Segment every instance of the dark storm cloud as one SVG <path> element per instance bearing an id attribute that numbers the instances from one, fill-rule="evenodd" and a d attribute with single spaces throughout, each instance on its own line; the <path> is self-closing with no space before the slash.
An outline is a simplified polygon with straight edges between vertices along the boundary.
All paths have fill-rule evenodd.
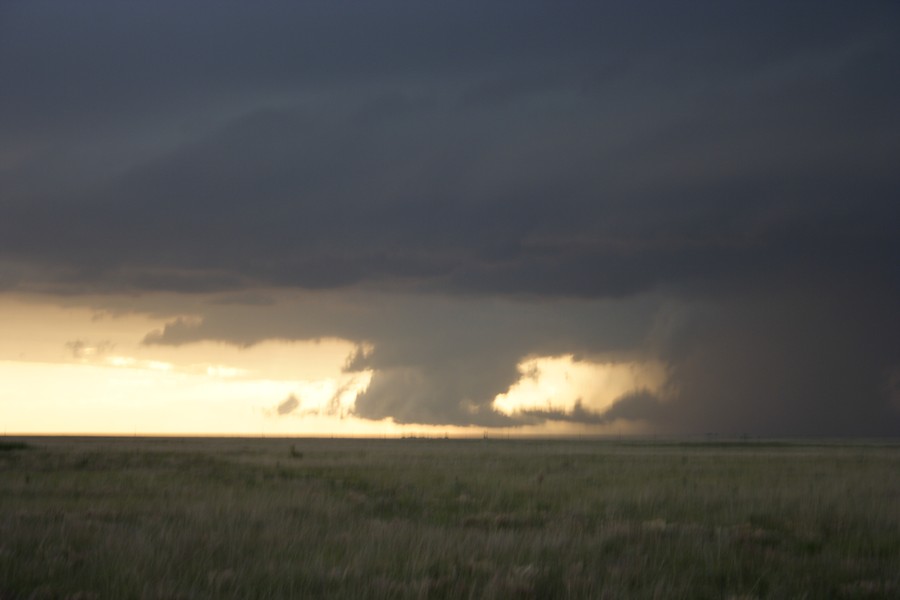
<path id="1" fill-rule="evenodd" d="M 348 361 L 347 370 L 374 369 L 371 386 L 357 401 L 356 415 L 376 419 L 390 416 L 401 423 L 476 424 L 483 426 L 512 426 L 551 420 L 607 425 L 619 420 L 648 423 L 655 431 L 673 433 L 771 434 L 897 434 L 900 414 L 893 390 L 900 358 L 900 325 L 894 297 L 849 288 L 826 297 L 805 291 L 782 290 L 694 295 L 694 299 L 672 299 L 670 295 L 613 301 L 578 300 L 546 302 L 428 296 L 320 293 L 281 303 L 260 312 L 243 305 L 217 305 L 197 308 L 204 320 L 176 320 L 146 338 L 145 343 L 181 345 L 207 339 L 247 346 L 266 339 L 316 339 L 333 335 L 358 341 L 365 345 Z M 602 413 L 582 408 L 567 412 L 530 411 L 510 417 L 491 410 L 492 400 L 522 377 L 516 365 L 527 356 L 553 356 L 571 352 L 583 360 L 603 362 L 658 360 L 668 366 L 669 380 L 656 396 L 639 389 L 621 398 Z"/>
<path id="2" fill-rule="evenodd" d="M 202 291 L 264 285 L 317 288 L 403 281 L 438 289 L 594 296 L 631 294 L 673 281 L 766 275 L 776 262 L 802 272 L 832 263 L 818 258 L 863 238 L 876 249 L 860 260 L 873 269 L 888 267 L 898 246 L 885 223 L 897 218 L 898 176 L 889 157 L 899 154 L 896 79 L 898 11 L 889 4 L 854 7 L 841 3 L 744 6 L 650 4 L 641 10 L 588 5 L 561 9 L 545 3 L 424 5 L 403 2 L 349 3 L 336 7 L 267 3 L 264 8 L 228 4 L 163 4 L 13 4 L 5 9 L 0 64 L 6 92 L 0 99 L 4 193 L 0 248 L 4 255 L 83 289 Z M 838 229 L 785 248 L 783 238 L 804 237 L 809 218 L 836 220 Z M 839 226 L 848 217 L 858 222 L 852 233 Z"/>
<path id="3" fill-rule="evenodd" d="M 587 410 L 579 399 L 570 411 L 558 410 L 547 410 L 531 409 L 523 411 L 522 416 L 541 421 L 548 420 L 590 424 L 606 425 L 621 420 L 628 421 L 649 422 L 658 426 L 664 411 L 664 404 L 653 394 L 645 390 L 636 390 L 617 399 L 606 409 L 601 412 Z"/>
<path id="4" fill-rule="evenodd" d="M 706 430 L 745 433 L 827 435 L 870 434 L 893 435 L 900 433 L 900 406 L 892 402 L 889 390 L 892 371 L 900 362 L 900 318 L 897 313 L 897 296 L 849 288 L 834 291 L 827 297 L 807 292 L 784 293 L 774 297 L 768 293 L 746 294 L 699 307 L 682 335 L 672 337 L 659 350 L 671 368 L 671 385 L 678 391 L 678 400 L 656 419 L 663 430 L 679 431 L 705 424 Z"/>
<path id="5" fill-rule="evenodd" d="M 896 414 L 885 416 L 884 390 L 898 367 L 896 306 L 900 304 L 900 168 L 899 6 L 892 2 L 618 3 L 481 2 L 433 3 L 385 1 L 332 3 L 12 2 L 0 7 L 0 290 L 40 290 L 57 294 L 169 291 L 190 294 L 221 292 L 219 304 L 200 307 L 203 322 L 174 322 L 147 343 L 340 336 L 376 347 L 358 366 L 377 369 L 370 388 L 356 404 L 359 415 L 412 422 L 498 424 L 489 400 L 518 378 L 516 363 L 525 355 L 615 351 L 667 362 L 679 400 L 653 405 L 627 401 L 616 418 L 653 420 L 660 429 L 711 428 L 820 431 L 898 429 Z M 330 307 L 319 323 L 260 304 L 261 290 L 350 290 L 352 308 Z M 368 309 L 356 301 L 374 290 L 395 295 L 410 315 L 383 301 Z M 621 344 L 589 336 L 599 329 L 627 332 Z M 492 313 L 483 298 L 519 297 Z M 675 306 L 684 321 L 667 329 L 660 324 Z"/>

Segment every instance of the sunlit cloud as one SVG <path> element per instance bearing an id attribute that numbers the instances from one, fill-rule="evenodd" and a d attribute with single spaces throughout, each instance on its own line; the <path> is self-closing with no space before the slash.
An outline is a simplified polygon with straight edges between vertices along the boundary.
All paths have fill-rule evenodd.
<path id="1" fill-rule="evenodd" d="M 229 378 L 234 378 L 248 375 L 250 371 L 243 369 L 222 365 L 212 365 L 205 367 L 206 374 L 212 377 Z"/>
<path id="2" fill-rule="evenodd" d="M 154 371 L 170 372 L 175 370 L 175 366 L 171 363 L 157 360 L 141 360 L 126 356 L 111 356 L 104 359 L 102 363 L 113 367 L 122 368 L 144 369 Z"/>
<path id="3" fill-rule="evenodd" d="M 664 364 L 657 362 L 593 362 L 585 360 L 576 360 L 572 354 L 553 357 L 535 357 L 521 362 L 518 367 L 522 377 L 509 391 L 496 397 L 493 404 L 496 410 L 509 416 L 536 411 L 551 413 L 570 413 L 577 409 L 597 413 L 601 413 L 612 406 L 614 402 L 630 393 L 644 391 L 656 394 L 660 393 L 666 382 L 666 370 Z"/>

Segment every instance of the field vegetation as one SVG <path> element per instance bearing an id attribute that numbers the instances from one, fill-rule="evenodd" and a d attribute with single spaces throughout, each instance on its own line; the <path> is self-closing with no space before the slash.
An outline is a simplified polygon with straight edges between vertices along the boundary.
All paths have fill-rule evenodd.
<path id="1" fill-rule="evenodd" d="M 900 598 L 900 447 L 897 443 L 538 440 L 359 440 L 107 438 L 5 438 L 0 447 L 0 599 L 37 598 L 694 598 Z"/>

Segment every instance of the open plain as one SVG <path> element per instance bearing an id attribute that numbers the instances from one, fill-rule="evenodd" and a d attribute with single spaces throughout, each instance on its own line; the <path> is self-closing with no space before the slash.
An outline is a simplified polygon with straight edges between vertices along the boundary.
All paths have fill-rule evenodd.
<path id="1" fill-rule="evenodd" d="M 449 598 L 751 598 L 900 598 L 900 443 L 889 442 L 666 440 L 574 440 L 90 438 L 31 437 L 0 440 L 0 598 L 286 598 L 290 597 Z"/>

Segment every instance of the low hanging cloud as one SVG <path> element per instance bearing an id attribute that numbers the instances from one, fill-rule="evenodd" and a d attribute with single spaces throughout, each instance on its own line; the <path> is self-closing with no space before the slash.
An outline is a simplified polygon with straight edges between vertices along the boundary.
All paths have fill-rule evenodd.
<path id="1" fill-rule="evenodd" d="M 596 425 L 608 425 L 620 421 L 639 423 L 647 423 L 658 426 L 663 419 L 665 405 L 657 396 L 646 390 L 638 390 L 627 394 L 617 399 L 607 408 L 601 411 L 594 411 L 586 408 L 579 399 L 570 410 L 554 409 L 529 409 L 521 411 L 520 415 L 537 421 L 558 421 Z"/>
<path id="2" fill-rule="evenodd" d="M 292 394 L 277 406 L 275 411 L 278 416 L 284 416 L 292 413 L 300 406 L 300 402 L 295 395 Z"/>
<path id="3" fill-rule="evenodd" d="M 337 385 L 330 397 L 324 402 L 313 402 L 299 394 L 291 394 L 274 408 L 269 414 L 273 416 L 282 417 L 286 416 L 303 417 L 318 416 L 337 417 L 341 419 L 346 418 L 352 414 L 352 403 L 347 401 L 346 396 L 351 395 L 356 396 L 360 387 L 360 380 L 356 377 L 349 377 Z"/>
<path id="4" fill-rule="evenodd" d="M 177 319 L 145 337 L 144 344 L 179 345 L 212 339 L 247 347 L 267 339 L 312 339 L 336 337 L 358 342 L 361 346 L 347 361 L 347 373 L 372 371 L 368 387 L 355 398 L 354 415 L 375 420 L 391 417 L 398 423 L 511 426 L 520 422 L 494 409 L 493 400 L 520 379 L 519 365 L 526 356 L 552 356 L 574 351 L 583 355 L 628 356 L 647 334 L 659 301 L 649 298 L 628 302 L 571 300 L 563 312 L 557 304 L 487 298 L 454 299 L 431 295 L 401 295 L 381 293 L 338 294 L 331 292 L 296 296 L 262 312 L 244 306 L 205 304 L 203 319 Z"/>
<path id="5" fill-rule="evenodd" d="M 323 414 L 331 416 L 336 416 L 343 419 L 352 414 L 352 408 L 347 406 L 345 402 L 345 396 L 349 394 L 354 394 L 354 402 L 358 395 L 357 391 L 360 387 L 360 383 L 357 378 L 351 377 L 338 386 L 322 410 Z"/>
<path id="6" fill-rule="evenodd" d="M 900 362 L 895 342 L 900 331 L 889 297 L 873 297 L 850 290 L 825 300 L 817 295 L 767 292 L 690 301 L 667 296 L 610 302 L 572 301 L 564 312 L 555 303 L 365 294 L 335 296 L 330 293 L 286 300 L 263 314 L 245 307 L 215 305 L 190 325 L 175 321 L 146 341 L 159 344 L 214 340 L 245 346 L 270 338 L 309 339 L 332 335 L 365 343 L 345 365 L 348 372 L 372 370 L 370 386 L 356 398 L 353 415 L 369 419 L 393 418 L 397 423 L 442 424 L 512 427 L 556 420 L 601 425 L 620 421 L 640 423 L 660 433 L 852 434 L 885 435 L 897 430 L 900 414 L 890 397 L 891 372 Z M 518 366 L 529 356 L 557 356 L 566 351 L 600 363 L 656 361 L 665 366 L 666 380 L 653 393 L 636 389 L 600 412 L 581 406 L 574 410 L 499 412 L 492 403 L 523 376 Z"/>

